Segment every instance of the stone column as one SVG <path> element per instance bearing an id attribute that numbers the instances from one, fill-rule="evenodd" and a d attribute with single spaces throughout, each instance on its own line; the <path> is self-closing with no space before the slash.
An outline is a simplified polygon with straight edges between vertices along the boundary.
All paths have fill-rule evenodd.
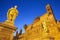
<path id="1" fill-rule="evenodd" d="M 17 28 L 13 25 L 12 24 L 7 22 L 2 22 L 4 23 L 0 23 L 0 40 L 13 40 L 14 35 L 14 31 L 15 32 Z"/>

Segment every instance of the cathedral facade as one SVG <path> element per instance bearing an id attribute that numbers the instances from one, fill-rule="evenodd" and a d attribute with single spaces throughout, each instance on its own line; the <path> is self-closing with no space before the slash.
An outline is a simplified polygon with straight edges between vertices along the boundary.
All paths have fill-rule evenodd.
<path id="1" fill-rule="evenodd" d="M 51 6 L 48 4 L 46 7 L 47 12 L 43 15 L 39 17 L 36 17 L 33 23 L 29 25 L 24 24 L 26 25 L 24 25 L 25 33 L 22 34 L 22 30 L 21 29 L 19 34 L 17 31 L 15 38 L 18 40 L 60 40 L 60 22 L 56 20 L 56 19 L 52 10 Z"/>
<path id="2" fill-rule="evenodd" d="M 16 10 L 16 6 L 13 8 L 13 12 L 11 8 L 10 11 L 8 11 L 9 14 L 8 15 L 10 15 L 10 16 L 8 16 L 8 20 L 6 22 L 3 23 L 0 23 L 0 40 L 60 40 L 60 22 L 56 20 L 56 19 L 55 17 L 51 7 L 49 4 L 46 6 L 46 10 L 47 10 L 45 14 L 39 17 L 39 16 L 35 18 L 34 22 L 32 23 L 33 24 L 27 25 L 26 24 L 24 25 L 25 33 L 22 34 L 22 30 L 20 30 L 20 33 L 18 33 L 18 31 L 16 32 L 16 36 L 14 36 L 14 33 L 17 29 L 16 26 L 14 26 L 14 21 L 17 15 L 16 14 L 18 14 L 18 11 Z M 11 13 L 16 13 L 14 15 L 12 14 Z M 12 18 L 12 15 L 13 15 L 13 18 Z M 10 12 L 10 13 L 9 12 Z"/>

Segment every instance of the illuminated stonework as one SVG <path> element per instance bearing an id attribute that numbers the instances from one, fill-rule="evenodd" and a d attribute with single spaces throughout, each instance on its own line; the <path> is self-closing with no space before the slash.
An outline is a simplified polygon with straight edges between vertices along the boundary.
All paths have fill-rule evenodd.
<path id="1" fill-rule="evenodd" d="M 14 32 L 15 32 L 17 28 L 13 25 L 9 24 L 11 23 L 3 22 L 5 23 L 0 23 L 0 40 L 13 40 Z"/>
<path id="2" fill-rule="evenodd" d="M 18 11 L 17 11 L 16 6 L 8 11 L 8 15 L 7 15 L 8 18 L 7 21 L 4 22 L 2 23 L 0 23 L 0 40 L 60 40 L 60 22 L 56 20 L 50 5 L 49 4 L 46 7 L 47 12 L 43 15 L 42 16 L 36 18 L 32 24 L 29 25 L 27 25 L 26 24 L 24 25 L 25 33 L 22 34 L 22 29 L 20 30 L 20 33 L 18 33 L 18 31 L 16 32 L 16 36 L 14 36 L 14 33 L 16 31 L 17 28 L 14 26 L 14 21 L 17 15 L 18 15 Z M 12 9 L 14 9 L 12 10 Z M 8 16 L 8 15 L 10 15 Z M 13 17 L 13 18 L 12 18 Z"/>
<path id="3" fill-rule="evenodd" d="M 17 33 L 16 35 L 19 35 L 15 37 L 17 40 L 60 40 L 60 22 L 56 20 L 50 5 L 49 4 L 46 6 L 47 12 L 43 15 L 41 16 L 36 18 L 32 24 L 28 25 L 24 24 L 26 25 L 24 25 L 25 33 L 22 34 L 22 31 L 21 34 Z M 19 38 L 16 38 L 17 37 Z"/>
<path id="4" fill-rule="evenodd" d="M 15 19 L 18 14 L 18 12 L 16 8 L 16 6 L 8 10 L 7 16 L 7 20 L 4 22 L 0 23 L 0 40 L 13 40 L 14 36 L 14 32 L 15 32 L 17 28 L 15 27 L 14 22 Z"/>

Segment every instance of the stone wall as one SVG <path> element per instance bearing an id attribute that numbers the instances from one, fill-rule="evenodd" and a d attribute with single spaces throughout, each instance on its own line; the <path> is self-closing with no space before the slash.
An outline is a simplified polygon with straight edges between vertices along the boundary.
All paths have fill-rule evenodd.
<path id="1" fill-rule="evenodd" d="M 13 40 L 14 35 L 14 31 L 15 32 L 17 28 L 13 25 L 9 23 L 5 22 L 1 23 L 0 24 L 0 40 Z"/>
<path id="2" fill-rule="evenodd" d="M 46 6 L 47 12 L 43 15 L 41 16 L 36 18 L 32 24 L 28 25 L 26 29 L 25 28 L 25 33 L 20 35 L 19 36 L 20 39 L 18 40 L 60 40 L 60 31 L 59 33 L 60 29 L 60 22 L 56 20 L 50 5 L 49 4 Z"/>

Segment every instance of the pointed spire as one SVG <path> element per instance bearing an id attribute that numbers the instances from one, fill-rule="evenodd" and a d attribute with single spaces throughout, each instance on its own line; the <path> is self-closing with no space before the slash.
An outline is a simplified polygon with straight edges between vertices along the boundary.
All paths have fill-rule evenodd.
<path id="1" fill-rule="evenodd" d="M 22 28 L 19 33 L 20 36 L 22 33 Z"/>
<path id="2" fill-rule="evenodd" d="M 25 23 L 24 27 L 25 31 L 27 29 L 27 25 Z"/>
<path id="3" fill-rule="evenodd" d="M 16 33 L 16 36 L 18 36 L 18 30 Z"/>

